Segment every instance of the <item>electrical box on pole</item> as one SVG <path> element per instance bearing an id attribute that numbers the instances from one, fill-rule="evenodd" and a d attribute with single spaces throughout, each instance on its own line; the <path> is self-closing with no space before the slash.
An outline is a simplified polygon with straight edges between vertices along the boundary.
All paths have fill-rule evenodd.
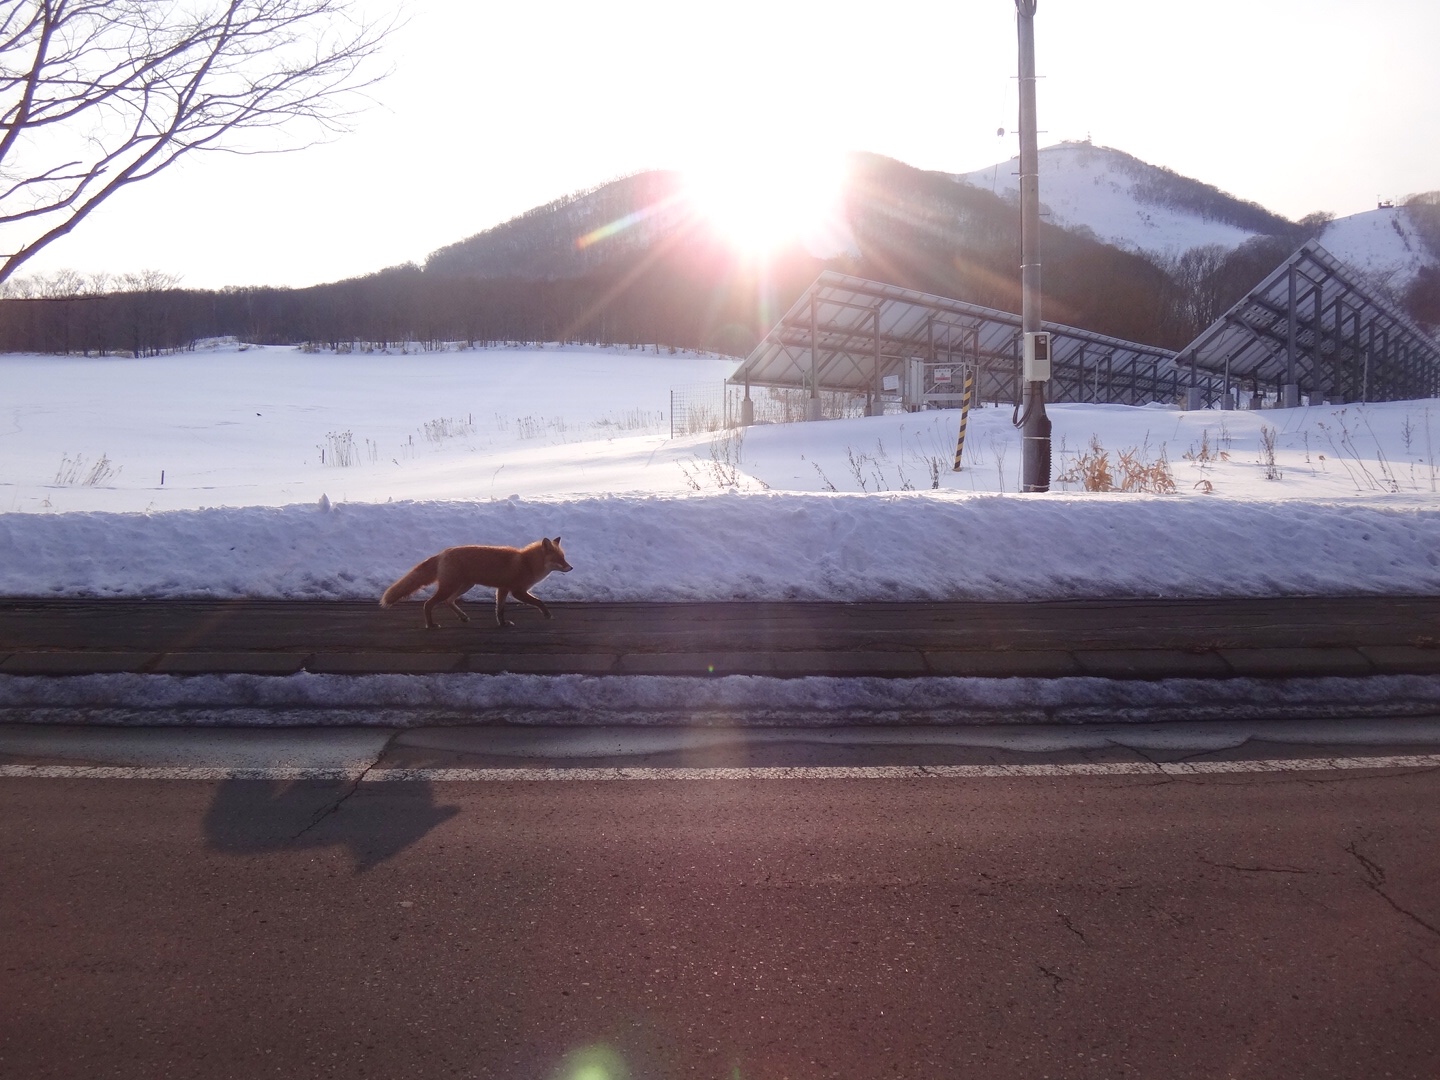
<path id="1" fill-rule="evenodd" d="M 1051 377 L 1051 334 L 1047 332 L 1028 332 L 1024 335 L 1023 358 L 1023 381 L 1028 382 L 1038 382 L 1049 381 Z"/>

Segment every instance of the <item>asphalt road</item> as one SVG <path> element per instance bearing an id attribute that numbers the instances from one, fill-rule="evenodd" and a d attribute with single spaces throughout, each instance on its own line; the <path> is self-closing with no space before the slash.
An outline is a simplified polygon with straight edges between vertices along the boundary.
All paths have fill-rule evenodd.
<path id="1" fill-rule="evenodd" d="M 1440 780 L 1436 769 L 1325 771 L 1177 776 L 452 783 L 252 780 L 189 781 L 0 778 L 0 1075 L 19 1077 L 467 1076 L 580 1080 L 854 1077 L 1434 1077 L 1440 1074 L 1440 881 L 1436 843 Z"/>

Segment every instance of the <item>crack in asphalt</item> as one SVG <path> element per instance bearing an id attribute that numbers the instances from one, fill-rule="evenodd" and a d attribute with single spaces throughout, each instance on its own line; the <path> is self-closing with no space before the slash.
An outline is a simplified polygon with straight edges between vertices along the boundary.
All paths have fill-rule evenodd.
<path id="1" fill-rule="evenodd" d="M 1378 887 L 1384 884 L 1385 876 L 1383 868 L 1365 856 L 1358 848 L 1358 841 L 1352 841 L 1344 849 L 1358 861 L 1366 871 L 1368 883 L 1372 887 Z"/>
<path id="2" fill-rule="evenodd" d="M 376 768 L 401 732 L 397 731 L 391 734 L 375 754 L 372 760 L 352 778 L 347 789 L 328 806 L 323 808 L 314 815 L 309 823 L 291 838 L 292 843 L 298 841 L 323 821 L 333 815 L 355 794 L 370 772 Z"/>
<path id="3" fill-rule="evenodd" d="M 1314 786 L 1382 781 L 1396 781 L 1419 775 L 1436 772 L 1438 768 L 1431 766 L 1416 766 L 1411 768 L 1399 769 L 1388 769 L 1382 773 L 1368 771 L 1361 775 L 1339 773 L 1335 774 L 1296 774 L 1295 779 L 1310 786 Z"/>
<path id="4" fill-rule="evenodd" d="M 1212 746 L 1195 750 L 1181 755 L 1175 760 L 1185 763 L 1189 763 L 1199 760 L 1205 760 L 1222 748 Z M 1247 736 L 1238 743 L 1222 749 L 1237 750 L 1254 740 L 1249 736 Z"/>
<path id="5" fill-rule="evenodd" d="M 1201 857 L 1199 861 L 1212 867 L 1228 869 L 1243 872 L 1311 875 L 1317 872 L 1306 869 L 1286 867 L 1276 867 L 1260 865 L 1246 866 L 1231 863 L 1217 862 Z"/>
<path id="6" fill-rule="evenodd" d="M 1187 778 L 1171 773 L 1163 769 L 1163 763 L 1141 748 L 1128 745 L 1122 742 L 1112 739 L 1106 739 L 1109 744 L 1130 751 L 1155 768 L 1157 779 L 1151 781 L 1150 786 L 1158 786 L 1184 782 Z"/>
<path id="7" fill-rule="evenodd" d="M 1440 939 L 1440 929 L 1415 913 L 1402 906 L 1384 890 L 1386 876 L 1384 868 L 1366 856 L 1359 850 L 1358 841 L 1352 841 L 1344 848 L 1359 862 L 1366 872 L 1366 885 L 1386 902 L 1393 910 L 1411 920 L 1434 936 Z"/>
<path id="8" fill-rule="evenodd" d="M 1076 927 L 1066 913 L 1060 912 L 1060 918 L 1067 929 L 1080 938 L 1082 942 L 1088 945 L 1088 941 L 1083 932 Z"/>
<path id="9" fill-rule="evenodd" d="M 1372 889 L 1380 896 L 1398 913 L 1405 916 L 1436 937 L 1440 939 L 1440 927 L 1437 927 L 1399 904 L 1389 895 L 1377 885 L 1371 885 Z"/>

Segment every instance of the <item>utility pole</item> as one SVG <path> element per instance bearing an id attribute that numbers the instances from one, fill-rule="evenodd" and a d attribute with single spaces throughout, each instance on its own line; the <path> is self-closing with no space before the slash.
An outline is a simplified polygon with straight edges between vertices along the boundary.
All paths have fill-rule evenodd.
<path id="1" fill-rule="evenodd" d="M 1016 0 L 1019 53 L 1020 194 L 1022 249 L 1022 335 L 1023 419 L 1016 422 L 1022 429 L 1022 492 L 1049 492 L 1051 468 L 1051 424 L 1045 412 L 1045 383 L 1050 379 L 1050 337 L 1041 330 L 1041 309 L 1039 239 L 1039 198 L 1034 41 L 1034 22 L 1037 0 Z"/>

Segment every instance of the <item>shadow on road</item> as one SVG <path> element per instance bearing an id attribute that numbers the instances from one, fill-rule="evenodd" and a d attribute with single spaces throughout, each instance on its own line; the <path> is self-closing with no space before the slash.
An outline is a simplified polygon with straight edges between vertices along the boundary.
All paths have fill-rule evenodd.
<path id="1" fill-rule="evenodd" d="M 208 849 L 231 855 L 248 855 L 340 846 L 348 849 L 360 873 L 395 855 L 459 812 L 459 807 L 436 805 L 431 785 L 420 782 L 363 786 L 352 780 L 318 781 L 286 781 L 233 779 L 221 783 L 203 821 Z"/>

